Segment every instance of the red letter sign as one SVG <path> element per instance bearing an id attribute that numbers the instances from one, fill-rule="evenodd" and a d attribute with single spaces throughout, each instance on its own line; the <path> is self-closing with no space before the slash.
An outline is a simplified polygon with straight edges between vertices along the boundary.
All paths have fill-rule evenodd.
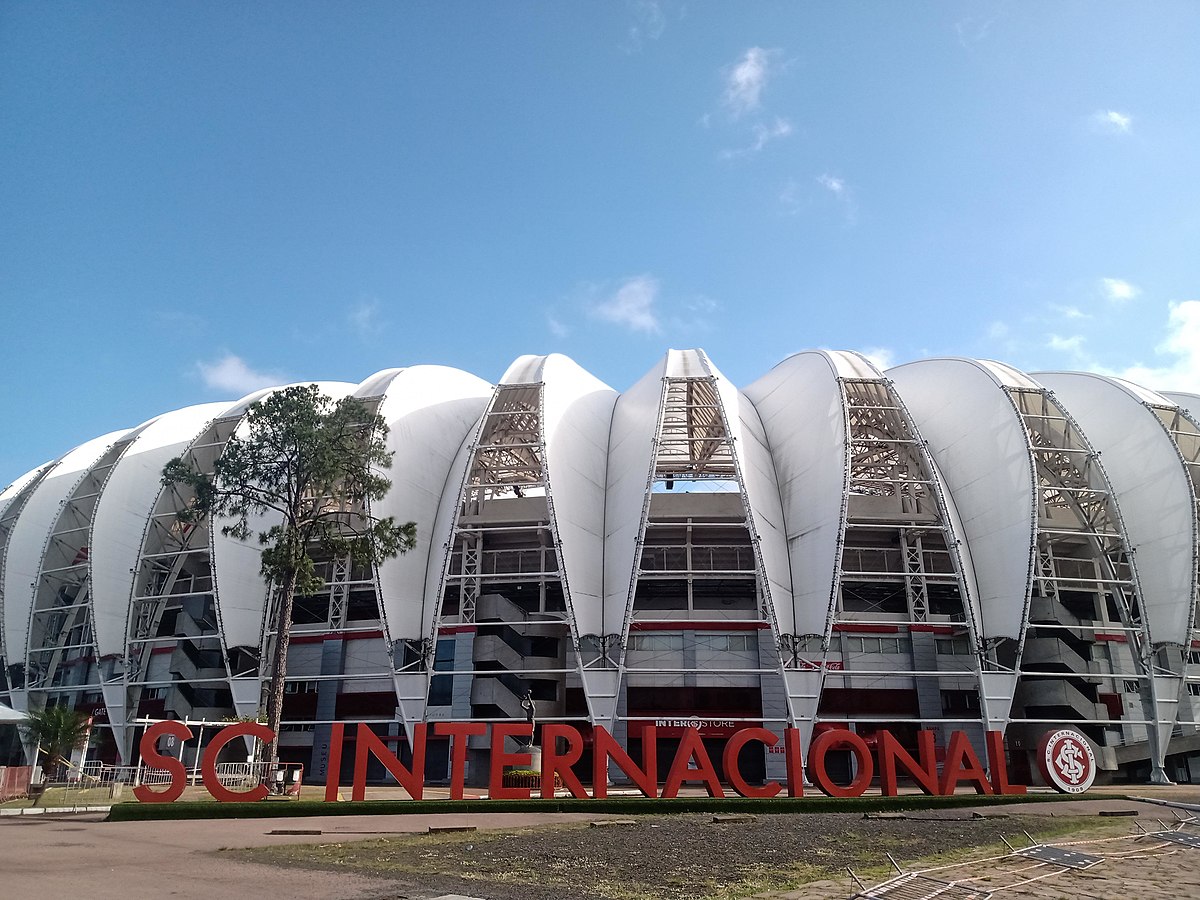
<path id="1" fill-rule="evenodd" d="M 952 795 L 959 781 L 966 780 L 972 782 L 978 794 L 993 794 L 993 789 L 986 776 L 984 769 L 964 732 L 958 731 L 952 733 L 943 769 L 940 793 L 944 795 Z"/>
<path id="2" fill-rule="evenodd" d="M 784 730 L 784 740 L 785 758 L 788 786 L 788 796 L 792 797 L 803 796 L 804 792 L 803 765 L 799 728 L 789 727 Z"/>
<path id="3" fill-rule="evenodd" d="M 226 788 L 222 785 L 216 772 L 216 766 L 220 751 L 228 742 L 240 736 L 252 736 L 268 744 L 274 737 L 274 732 L 265 725 L 255 722 L 244 722 L 222 728 L 210 742 L 204 753 L 201 767 L 204 785 L 210 794 L 219 802 L 252 801 L 260 801 L 269 794 L 268 786 L 260 783 L 255 787 L 246 791 L 234 791 Z"/>
<path id="4" fill-rule="evenodd" d="M 610 757 L 624 773 L 631 778 L 645 797 L 652 799 L 657 796 L 656 727 L 649 725 L 643 728 L 641 736 L 643 768 L 639 769 L 626 752 L 603 726 L 595 725 L 593 729 L 593 797 L 598 798 L 607 797 L 608 763 Z"/>
<path id="5" fill-rule="evenodd" d="M 881 791 L 884 796 L 898 796 L 897 764 L 912 776 L 924 794 L 935 795 L 939 793 L 938 775 L 936 765 L 934 732 L 926 730 L 918 732 L 920 764 L 907 752 L 890 732 L 883 730 L 877 732 Z"/>
<path id="6" fill-rule="evenodd" d="M 182 742 L 194 737 L 192 731 L 183 723 L 176 721 L 163 721 L 155 724 L 147 728 L 140 742 L 140 751 L 143 762 L 149 767 L 167 770 L 171 776 L 171 780 L 164 790 L 155 790 L 146 785 L 139 785 L 132 790 L 138 800 L 145 803 L 172 802 L 181 796 L 186 786 L 186 768 L 180 760 L 160 754 L 157 749 L 157 742 L 160 737 L 168 735 L 173 736 Z"/>
<path id="7" fill-rule="evenodd" d="M 822 792 L 829 796 L 846 798 L 861 796 L 872 781 L 874 766 L 869 749 L 864 740 L 857 735 L 845 729 L 836 729 L 823 733 L 814 739 L 809 747 L 808 770 L 812 780 Z M 857 760 L 858 773 L 850 784 L 844 787 L 833 782 L 825 769 L 825 755 L 831 748 L 844 745 L 848 747 Z"/>
<path id="8" fill-rule="evenodd" d="M 542 726 L 542 763 L 541 796 L 547 800 L 555 796 L 555 774 L 559 775 L 563 783 L 570 791 L 573 797 L 587 800 L 588 796 L 582 784 L 571 768 L 582 757 L 583 747 L 582 737 L 577 729 L 570 725 L 553 723 L 548 723 Z M 557 740 L 561 736 L 567 743 L 567 752 L 560 756 L 557 749 Z"/>
<path id="9" fill-rule="evenodd" d="M 415 801 L 422 799 L 424 782 L 424 766 L 426 735 L 426 726 L 423 722 L 414 726 L 412 740 L 412 769 L 406 769 L 400 761 L 374 733 L 366 723 L 359 723 L 357 734 L 354 780 L 352 788 L 352 800 L 360 801 L 365 799 L 368 754 L 375 756 L 396 779 Z"/>
<path id="10" fill-rule="evenodd" d="M 465 768 L 468 749 L 468 740 L 471 735 L 485 735 L 487 727 L 485 723 L 461 722 L 437 722 L 434 727 L 435 734 L 452 737 L 452 746 L 450 788 L 450 799 L 460 800 L 464 798 Z"/>
<path id="11" fill-rule="evenodd" d="M 996 794 L 1023 794 L 1027 793 L 1026 786 L 1010 784 L 1008 780 L 1007 761 L 1005 753 L 1003 733 L 997 731 L 988 731 L 986 736 L 988 760 L 992 775 L 992 784 Z"/>
<path id="12" fill-rule="evenodd" d="M 747 784 L 738 767 L 738 759 L 741 748 L 749 741 L 754 740 L 761 742 L 769 748 L 774 746 L 778 741 L 778 736 L 764 728 L 754 727 L 739 730 L 728 739 L 723 755 L 723 764 L 726 778 L 737 793 L 744 797 L 765 798 L 773 797 L 780 793 L 782 786 L 777 782 L 771 781 L 760 787 L 753 787 Z"/>
<path id="13" fill-rule="evenodd" d="M 508 753 L 504 748 L 507 736 L 527 738 L 527 747 L 531 745 L 533 730 L 533 726 L 528 723 L 497 723 L 492 726 L 491 755 L 491 764 L 489 794 L 489 799 L 529 799 L 531 791 L 530 787 L 504 787 L 503 782 L 504 769 L 508 766 L 529 768 L 532 764 L 531 754 L 527 748 L 525 752 Z"/>
<path id="14" fill-rule="evenodd" d="M 702 781 L 710 797 L 724 797 L 724 793 L 710 759 L 705 749 L 697 727 L 687 727 L 684 731 L 661 794 L 663 798 L 676 798 L 680 786 L 686 781 Z M 689 763 L 694 758 L 696 762 L 696 769 L 690 768 Z"/>

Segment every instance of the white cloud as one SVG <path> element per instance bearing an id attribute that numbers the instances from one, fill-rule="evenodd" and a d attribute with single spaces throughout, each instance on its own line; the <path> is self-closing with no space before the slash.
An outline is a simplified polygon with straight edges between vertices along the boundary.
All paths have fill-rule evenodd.
<path id="1" fill-rule="evenodd" d="M 640 51 L 646 42 L 658 40 L 666 29 L 667 17 L 662 3 L 655 0 L 628 0 L 627 4 L 635 23 L 628 28 L 625 41 L 621 44 L 621 50 L 626 53 L 635 53 Z"/>
<path id="2" fill-rule="evenodd" d="M 359 301 L 350 311 L 347 317 L 352 329 L 363 339 L 376 335 L 383 325 L 380 318 L 381 303 L 376 299 Z"/>
<path id="3" fill-rule="evenodd" d="M 678 334 L 699 332 L 704 333 L 710 332 L 714 325 L 714 318 L 721 308 L 720 303 L 711 297 L 698 294 L 674 303 L 675 309 L 664 318 L 671 334 Z"/>
<path id="4" fill-rule="evenodd" d="M 748 146 L 739 149 L 725 150 L 721 151 L 719 155 L 721 159 L 727 159 L 754 154 L 761 151 L 767 144 L 776 139 L 788 136 L 793 132 L 793 127 L 789 121 L 777 116 L 771 124 L 757 123 L 752 128 L 753 140 Z"/>
<path id="5" fill-rule="evenodd" d="M 800 207 L 799 191 L 800 187 L 799 183 L 794 179 L 788 179 L 783 186 L 779 193 L 778 200 L 785 214 L 792 215 L 796 214 Z"/>
<path id="6" fill-rule="evenodd" d="M 1094 113 L 1091 117 L 1093 127 L 1102 132 L 1113 134 L 1131 134 L 1133 118 L 1129 115 L 1115 110 L 1101 110 Z"/>
<path id="7" fill-rule="evenodd" d="M 843 196 L 846 190 L 846 186 L 844 180 L 838 177 L 827 174 L 822 174 L 816 179 L 819 184 L 837 196 Z"/>
<path id="8" fill-rule="evenodd" d="M 791 123 L 783 118 L 777 116 L 770 125 L 757 124 L 754 129 L 755 139 L 753 146 L 753 151 L 757 152 L 772 140 L 790 135 L 794 129 Z"/>
<path id="9" fill-rule="evenodd" d="M 778 50 L 770 50 L 759 47 L 750 47 L 739 61 L 726 69 L 725 87 L 722 98 L 722 104 L 735 119 L 759 109 L 762 102 L 761 98 L 772 73 L 772 58 L 778 54 Z"/>
<path id="10" fill-rule="evenodd" d="M 1068 320 L 1082 320 L 1091 319 L 1090 315 L 1073 306 L 1066 306 L 1055 304 L 1051 304 L 1050 309 L 1061 317 Z"/>
<path id="11" fill-rule="evenodd" d="M 1104 277 L 1099 280 L 1100 290 L 1107 300 L 1116 304 L 1124 303 L 1137 297 L 1141 292 L 1139 288 L 1127 281 L 1121 279 Z"/>
<path id="12" fill-rule="evenodd" d="M 858 351 L 864 356 L 880 370 L 885 370 L 891 367 L 894 362 L 894 352 L 888 348 L 880 347 L 871 347 Z"/>
<path id="13" fill-rule="evenodd" d="M 560 339 L 567 337 L 570 333 L 570 328 L 552 313 L 548 313 L 546 318 L 547 320 L 547 326 L 553 336 Z"/>
<path id="14" fill-rule="evenodd" d="M 985 19 L 974 17 L 967 17 L 957 22 L 954 26 L 960 45 L 966 48 L 973 44 L 983 41 L 987 36 L 992 26 L 1000 17 L 995 16 Z"/>
<path id="15" fill-rule="evenodd" d="M 1077 357 L 1081 355 L 1085 338 L 1080 335 L 1073 335 L 1065 338 L 1055 334 L 1049 334 L 1046 346 L 1054 350 L 1069 353 Z"/>
<path id="16" fill-rule="evenodd" d="M 996 321 L 990 322 L 987 328 L 986 334 L 989 339 L 998 340 L 1006 338 L 1010 332 L 1010 328 L 1008 324 L 1002 321 Z"/>
<path id="17" fill-rule="evenodd" d="M 1156 356 L 1165 357 L 1160 366 L 1138 364 L 1114 373 L 1149 388 L 1161 390 L 1200 392 L 1200 300 L 1191 300 L 1169 304 L 1167 337 L 1155 348 Z"/>
<path id="18" fill-rule="evenodd" d="M 843 178 L 829 173 L 823 173 L 815 179 L 818 184 L 833 196 L 841 207 L 847 224 L 854 225 L 857 218 L 857 206 L 851 189 Z"/>
<path id="19" fill-rule="evenodd" d="M 217 390 L 241 394 L 246 394 L 264 387 L 279 385 L 288 379 L 280 374 L 252 369 L 243 359 L 231 353 L 227 353 L 213 362 L 198 361 L 194 367 L 207 387 Z"/>
<path id="20" fill-rule="evenodd" d="M 641 331 L 651 333 L 659 331 L 660 324 L 654 308 L 659 293 L 659 281 L 648 273 L 627 279 L 611 296 L 592 307 L 591 314 L 598 318 L 626 327 L 634 331 Z"/>

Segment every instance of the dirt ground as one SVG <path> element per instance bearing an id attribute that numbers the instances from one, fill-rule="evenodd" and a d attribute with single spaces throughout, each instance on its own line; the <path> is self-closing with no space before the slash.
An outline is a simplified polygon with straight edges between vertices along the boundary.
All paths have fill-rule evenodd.
<path id="1" fill-rule="evenodd" d="M 743 897 L 765 891 L 792 889 L 806 882 L 844 874 L 847 865 L 860 873 L 885 873 L 889 865 L 884 851 L 907 861 L 1001 842 L 1002 835 L 1026 844 L 1022 831 L 1044 835 L 1072 833 L 1086 826 L 1113 828 L 1092 820 L 1039 817 L 970 818 L 969 814 L 933 819 L 865 819 L 862 814 L 759 815 L 750 821 L 714 822 L 712 814 L 640 816 L 596 827 L 586 823 L 518 831 L 399 837 L 347 844 L 275 847 L 228 853 L 239 860 L 283 866 L 348 871 L 395 880 L 396 897 L 420 897 L 425 890 L 502 900 L 562 900 L 566 898 L 687 900 L 699 897 Z"/>
<path id="2" fill-rule="evenodd" d="M 771 897 L 775 900 L 820 900 L 850 897 L 858 887 L 844 871 L 848 865 L 869 885 L 890 876 L 887 851 L 906 868 L 952 865 L 933 875 L 952 882 L 973 879 L 997 898 L 1119 897 L 1162 898 L 1200 897 L 1200 849 L 1177 846 L 1142 834 L 1171 826 L 1186 812 L 1124 799 L 1099 797 L 1081 802 L 1033 804 L 976 810 L 988 818 L 972 818 L 972 810 L 925 811 L 902 818 L 864 818 L 863 814 L 756 815 L 749 821 L 714 822 L 712 814 L 638 816 L 601 826 L 597 815 L 548 813 L 337 816 L 295 819 L 107 823 L 98 815 L 0 817 L 0 896 L 88 896 L 90 900 L 126 900 L 133 895 L 208 899 L 216 894 L 291 897 L 301 900 L 421 900 L 451 896 L 507 900 Z M 1087 871 L 1071 872 L 1008 856 L 1000 837 L 1019 847 L 1029 843 L 1024 831 L 1057 843 L 1092 839 L 1106 861 Z M 430 827 L 474 826 L 478 831 L 425 834 Z M 1100 811 L 1137 813 L 1137 817 L 1100 817 Z"/>

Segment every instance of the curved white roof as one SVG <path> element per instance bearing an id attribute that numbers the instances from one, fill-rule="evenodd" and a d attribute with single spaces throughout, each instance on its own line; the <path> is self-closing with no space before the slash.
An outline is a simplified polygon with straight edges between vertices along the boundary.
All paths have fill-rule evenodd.
<path id="1" fill-rule="evenodd" d="M 372 512 L 379 517 L 393 516 L 399 522 L 417 522 L 417 545 L 413 550 L 379 565 L 379 576 L 385 620 L 392 640 L 422 638 L 431 628 L 432 604 L 424 604 L 424 583 L 431 560 L 440 565 L 445 537 L 435 533 L 434 524 L 455 456 L 468 432 L 477 423 L 493 387 L 478 377 L 450 367 L 422 365 L 372 375 L 355 393 L 364 396 L 384 395 L 378 411 L 388 426 L 387 449 L 393 452 L 392 466 L 384 473 L 392 480 L 392 489 L 380 500 L 372 503 Z"/>
<path id="2" fill-rule="evenodd" d="M 906 364 L 886 371 L 902 396 L 941 473 L 961 520 L 975 572 L 985 636 L 1015 638 L 1020 636 L 1032 583 L 1036 526 L 1036 480 L 1027 434 L 1006 387 L 1041 389 L 1029 377 L 1015 377 L 1004 367 L 960 359 L 935 359 Z"/>
<path id="3" fill-rule="evenodd" d="M 0 519 L 4 516 L 9 506 L 26 486 L 47 466 L 54 463 L 46 463 L 20 476 L 0 493 Z"/>
<path id="4" fill-rule="evenodd" d="M 524 357 L 527 365 L 511 367 L 502 384 L 525 383 L 530 376 L 543 385 L 543 436 L 546 454 L 545 463 L 555 528 L 560 542 L 561 565 L 567 574 L 568 596 L 578 634 L 604 634 L 603 597 L 604 513 L 608 434 L 617 392 L 561 354 L 538 358 Z"/>
<path id="5" fill-rule="evenodd" d="M 861 377 L 866 370 L 846 355 L 814 350 L 790 356 L 745 390 L 759 412 L 772 454 L 781 501 L 794 603 L 790 628 L 781 620 L 780 630 L 801 635 L 823 635 L 839 566 L 838 551 L 848 470 L 843 396 L 838 380 L 842 377 Z"/>
<path id="6" fill-rule="evenodd" d="M 1153 642 L 1187 643 L 1193 610 L 1181 598 L 1196 596 L 1198 522 L 1192 484 L 1175 444 L 1156 415 L 1145 404 L 1174 407 L 1169 398 L 1118 379 L 1093 374 L 1053 372 L 1037 375 L 1071 413 L 1100 453 L 1136 557 L 1143 607 Z"/>
<path id="7" fill-rule="evenodd" d="M 28 634 L 36 580 L 39 574 L 47 540 L 64 503 L 80 480 L 109 447 L 125 435 L 126 431 L 117 431 L 88 441 L 63 456 L 45 476 L 28 499 L 10 534 L 5 554 L 4 589 L 4 619 L 5 645 L 12 658 L 28 652 Z"/>
<path id="8" fill-rule="evenodd" d="M 108 475 L 93 515 L 90 539 L 90 591 L 97 650 L 101 657 L 124 654 L 125 650 L 127 613 L 132 591 L 132 573 L 138 561 L 145 523 L 160 492 L 163 466 L 172 458 L 179 455 L 211 419 L 226 409 L 229 403 L 210 403 L 181 409 L 160 416 L 141 429 Z"/>
<path id="9" fill-rule="evenodd" d="M 624 626 L 627 605 L 632 603 L 633 574 L 637 563 L 637 545 L 641 531 L 641 525 L 649 503 L 649 487 L 655 459 L 655 439 L 665 393 L 665 380 L 672 369 L 671 359 L 679 351 L 671 351 L 632 387 L 621 394 L 615 402 L 609 437 L 604 516 L 604 577 L 603 634 L 620 634 Z"/>
<path id="10" fill-rule="evenodd" d="M 1185 410 L 1195 420 L 1200 421 L 1200 394 L 1181 392 L 1167 392 L 1160 395 L 1169 400 L 1169 403 L 1176 405 Z"/>
<path id="11" fill-rule="evenodd" d="M 1200 395 L 1156 392 L 1118 379 L 1078 373 L 1030 375 L 998 361 L 930 359 L 880 371 L 863 355 L 846 351 L 807 351 L 791 355 L 742 391 L 725 377 L 702 350 L 668 350 L 639 382 L 619 394 L 563 355 L 523 356 L 513 362 L 498 386 L 456 369 L 429 365 L 384 369 L 358 384 L 322 383 L 325 394 L 379 399 L 379 411 L 388 425 L 392 489 L 371 511 L 419 526 L 416 550 L 378 566 L 386 638 L 411 641 L 436 635 L 443 576 L 458 504 L 486 412 L 505 388 L 540 404 L 539 449 L 573 637 L 620 634 L 628 619 L 656 462 L 679 474 L 658 443 L 664 412 L 679 381 L 705 394 L 694 406 L 729 430 L 728 452 L 705 475 L 716 481 L 740 482 L 772 632 L 758 641 L 760 670 L 773 671 L 779 664 L 770 639 L 825 633 L 837 595 L 842 537 L 849 521 L 857 530 L 876 526 L 850 513 L 848 414 L 852 381 L 885 386 L 928 449 L 930 466 L 957 548 L 972 613 L 986 638 L 1021 638 L 1035 574 L 1038 492 L 1029 435 L 1013 398 L 1046 388 L 1102 459 L 1115 506 L 1133 548 L 1141 602 L 1153 643 L 1187 644 L 1200 582 L 1195 488 L 1165 419 L 1197 423 Z M 10 664 L 27 652 L 34 583 L 47 563 L 46 546 L 67 501 L 102 460 L 116 458 L 95 507 L 88 544 L 93 622 L 101 657 L 124 655 L 133 583 L 149 519 L 159 497 L 162 465 L 207 433 L 227 434 L 251 403 L 275 388 L 237 400 L 168 412 L 131 431 L 117 431 L 78 447 L 48 467 L 27 473 L 0 493 L 0 518 L 11 527 L 3 552 L 1 631 Z M 223 537 L 220 520 L 210 529 L 214 589 L 223 646 L 262 648 L 266 597 L 258 544 Z M 614 655 L 611 668 L 581 668 L 579 679 L 596 722 L 613 720 L 622 664 Z M 813 723 L 823 675 L 799 668 L 783 671 L 794 719 Z M 423 716 L 428 673 L 396 668 L 393 673 L 405 721 Z M 256 677 L 231 682 L 239 712 L 253 712 L 259 699 Z M 124 715 L 122 693 L 113 681 L 104 691 L 112 715 Z M 1013 694 L 985 686 L 988 700 L 1001 707 Z M 1007 712 L 989 709 L 986 719 L 1002 725 Z M 730 505 L 723 501 L 719 520 L 728 524 Z M 678 491 L 669 509 L 684 508 Z M 854 509 L 867 509 L 861 489 Z M 710 418 L 711 435 L 724 434 Z"/>

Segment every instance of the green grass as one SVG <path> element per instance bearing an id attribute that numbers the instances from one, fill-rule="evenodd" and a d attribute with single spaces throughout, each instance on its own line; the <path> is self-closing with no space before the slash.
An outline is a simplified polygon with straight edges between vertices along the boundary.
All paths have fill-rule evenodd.
<path id="1" fill-rule="evenodd" d="M 412 815 L 515 812 L 557 812 L 634 815 L 703 812 L 764 814 L 898 811 L 1008 805 L 1014 803 L 1084 800 L 1088 795 L 1033 794 L 1004 796 L 963 794 L 939 798 L 916 794 L 893 797 L 828 798 L 823 796 L 767 799 L 690 797 L 671 799 L 620 798 L 588 799 L 569 798 L 517 800 L 373 800 L 353 802 L 294 801 L 266 801 L 255 803 L 154 803 L 122 802 L 112 806 L 109 821 L 300 817 L 342 815 Z"/>

